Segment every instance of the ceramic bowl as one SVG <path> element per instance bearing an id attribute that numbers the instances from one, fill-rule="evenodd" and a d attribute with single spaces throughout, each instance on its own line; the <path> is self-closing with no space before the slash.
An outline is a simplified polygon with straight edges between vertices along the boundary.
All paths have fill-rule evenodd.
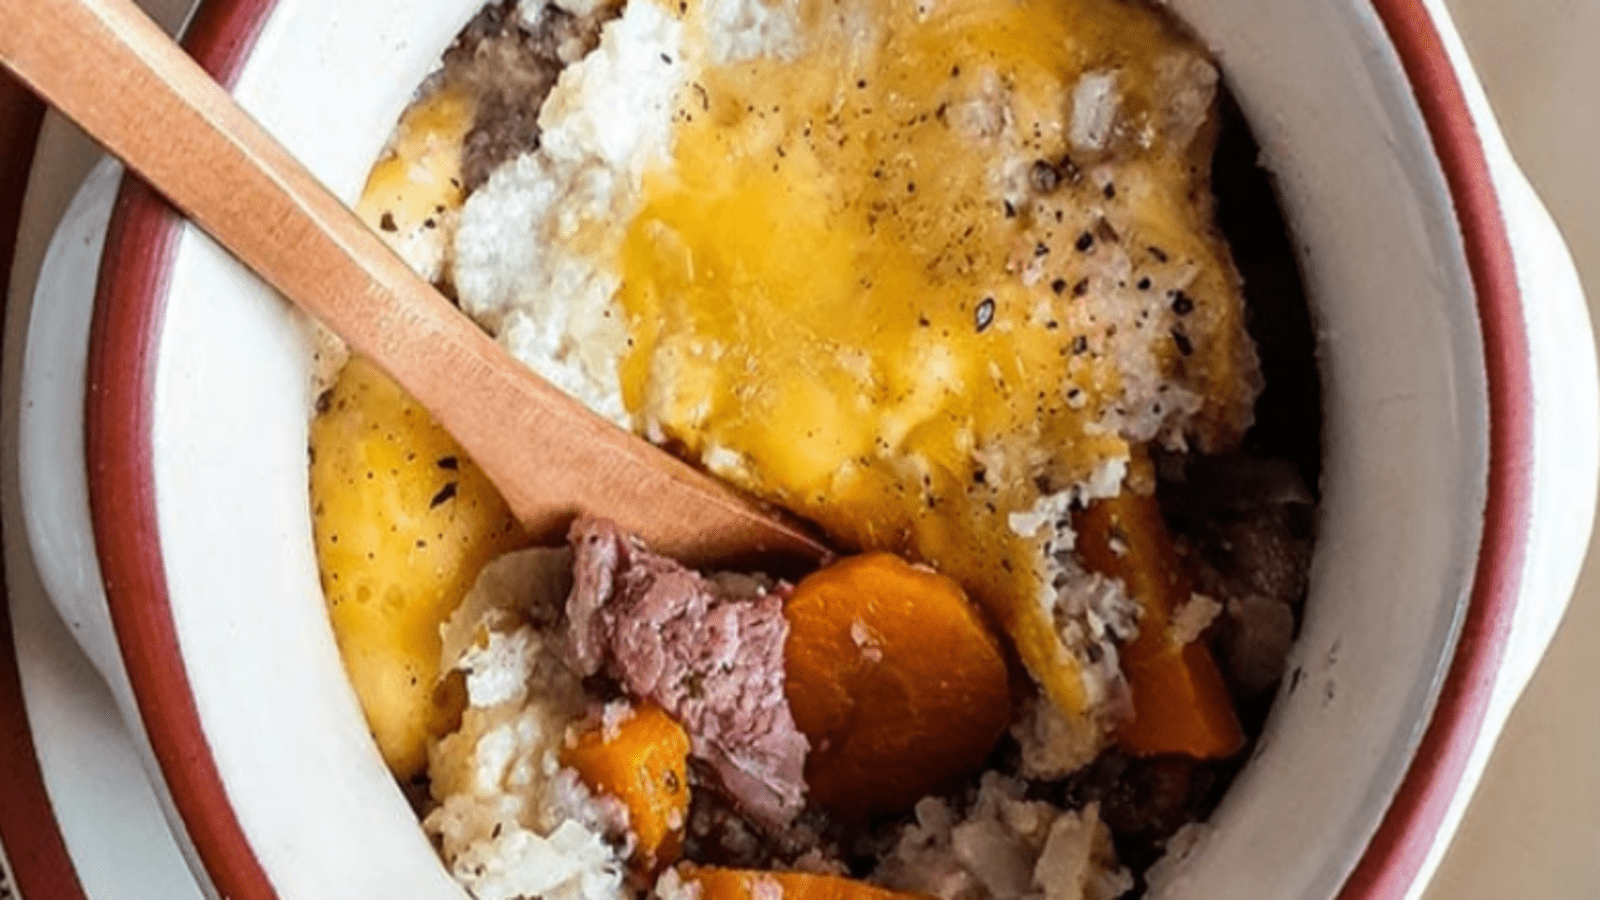
<path id="1" fill-rule="evenodd" d="M 1441 6 L 1421 0 L 1171 0 L 1217 54 L 1280 189 L 1312 302 L 1325 396 L 1324 496 L 1304 627 L 1263 737 L 1206 831 L 1157 898 L 1388 898 L 1418 893 L 1454 828 L 1500 726 L 1560 617 L 1587 540 L 1596 475 L 1596 373 L 1586 312 L 1561 240 L 1509 159 Z M 55 600 L 119 695 L 198 872 L 223 896 L 239 899 L 461 898 L 381 762 L 341 668 L 318 589 L 306 488 L 311 346 L 304 321 L 208 240 L 131 182 L 117 196 L 92 301 L 40 303 L 29 351 L 23 451 L 30 531 Z M 340 195 L 353 200 L 401 109 L 479 0 L 408 4 L 403 15 L 384 0 L 210 0 L 190 27 L 188 46 L 246 106 Z M 88 297 L 90 256 L 58 265 L 58 295 Z"/>

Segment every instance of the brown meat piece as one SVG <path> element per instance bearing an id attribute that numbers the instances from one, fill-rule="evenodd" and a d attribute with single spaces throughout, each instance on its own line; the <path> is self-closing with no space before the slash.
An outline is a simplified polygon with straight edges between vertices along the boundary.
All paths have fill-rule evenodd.
<path id="1" fill-rule="evenodd" d="M 468 193 L 477 189 L 500 164 L 540 147 L 539 110 L 567 62 L 562 52 L 585 54 L 598 44 L 600 25 L 615 14 L 609 12 L 593 18 L 580 18 L 548 4 L 529 28 L 519 21 L 517 0 L 504 0 L 487 5 L 464 29 L 444 56 L 445 80 L 463 84 L 479 102 L 472 126 L 465 138 L 462 157 L 462 182 Z"/>
<path id="2" fill-rule="evenodd" d="M 784 648 L 788 627 L 782 611 L 787 588 L 747 598 L 727 596 L 717 585 L 671 560 L 650 552 L 608 520 L 580 517 L 568 535 L 574 551 L 574 586 L 568 601 L 568 654 L 571 665 L 584 676 L 602 672 L 618 680 L 630 694 L 656 702 L 686 728 L 691 738 L 693 754 L 706 762 L 727 792 L 752 819 L 773 829 L 787 824 L 801 811 L 805 787 L 802 773 L 809 742 L 796 726 L 784 692 Z"/>

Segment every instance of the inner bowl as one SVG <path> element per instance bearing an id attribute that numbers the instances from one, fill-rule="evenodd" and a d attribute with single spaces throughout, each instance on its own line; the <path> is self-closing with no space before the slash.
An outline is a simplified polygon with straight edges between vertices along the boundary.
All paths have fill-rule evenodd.
<path id="1" fill-rule="evenodd" d="M 1507 598 L 1473 594 L 1480 560 L 1514 552 L 1521 525 L 1483 537 L 1491 480 L 1490 385 L 1523 377 L 1512 361 L 1485 368 L 1485 327 L 1457 208 L 1472 212 L 1474 198 L 1454 195 L 1386 19 L 1431 28 L 1420 3 L 1337 3 L 1174 0 L 1171 5 L 1219 56 L 1225 77 L 1259 140 L 1293 233 L 1318 332 L 1325 439 L 1317 547 L 1304 623 L 1265 733 L 1199 842 L 1157 897 L 1335 897 L 1359 864 L 1406 880 L 1418 861 L 1381 855 L 1361 862 L 1430 722 L 1464 620 Z M 120 646 L 147 734 L 196 858 L 224 896 L 461 898 L 377 752 L 339 661 L 319 590 L 306 485 L 307 426 L 313 406 L 313 346 L 307 322 L 208 239 L 179 220 L 145 189 L 126 187 L 111 226 L 93 329 L 87 432 L 96 539 Z M 211 0 L 190 29 L 189 47 L 284 144 L 347 201 L 354 201 L 396 118 L 479 0 L 443 0 L 398 14 L 378 0 Z"/>

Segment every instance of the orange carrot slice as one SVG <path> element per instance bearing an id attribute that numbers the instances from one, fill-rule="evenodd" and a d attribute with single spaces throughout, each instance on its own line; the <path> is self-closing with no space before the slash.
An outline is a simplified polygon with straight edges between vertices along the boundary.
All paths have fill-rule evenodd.
<path id="1" fill-rule="evenodd" d="M 1131 688 L 1135 715 L 1117 733 L 1118 744 L 1135 755 L 1184 754 L 1201 759 L 1229 757 L 1243 747 L 1244 737 L 1227 688 L 1206 644 L 1198 640 L 1180 641 L 1170 631 L 1173 612 L 1191 598 L 1191 585 L 1181 566 L 1155 498 L 1125 489 L 1118 497 L 1092 503 L 1073 520 L 1078 534 L 1077 553 L 1088 569 L 1122 580 L 1129 595 L 1141 603 L 1140 634 L 1121 648 L 1122 668 Z"/>
<path id="2" fill-rule="evenodd" d="M 641 870 L 652 872 L 676 861 L 680 852 L 690 796 L 686 765 L 690 742 L 682 727 L 654 704 L 642 704 L 635 709 L 633 715 L 616 726 L 608 741 L 605 727 L 596 727 L 582 734 L 563 756 L 563 763 L 574 768 L 590 790 L 617 798 L 628 808 L 630 826 L 638 841 L 633 862 Z"/>
<path id="3" fill-rule="evenodd" d="M 775 872 L 693 867 L 685 866 L 681 874 L 685 883 L 699 885 L 701 900 L 906 900 L 924 895 L 897 892 L 839 876 L 793 872 Z"/>
<path id="4" fill-rule="evenodd" d="M 959 586 L 952 580 L 883 552 L 846 558 L 801 580 L 785 609 L 791 630 L 786 645 L 786 692 L 797 725 L 812 743 L 805 774 L 811 800 L 839 816 L 860 817 L 909 809 L 919 798 L 978 769 L 1005 729 L 1010 717 L 1008 675 L 1001 645 Z"/>

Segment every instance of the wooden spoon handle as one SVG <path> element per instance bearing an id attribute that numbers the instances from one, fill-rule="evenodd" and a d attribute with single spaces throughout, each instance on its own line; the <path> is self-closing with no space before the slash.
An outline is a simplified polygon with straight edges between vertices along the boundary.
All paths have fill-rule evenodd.
<path id="1" fill-rule="evenodd" d="M 663 551 L 696 563 L 770 553 L 814 559 L 824 548 L 804 532 L 756 508 L 708 477 L 594 415 L 519 364 L 411 270 L 128 0 L 0 0 L 0 61 L 119 157 L 270 284 L 384 368 L 431 412 L 485 470 L 518 515 L 538 535 L 555 538 L 579 509 L 610 516 Z"/>

